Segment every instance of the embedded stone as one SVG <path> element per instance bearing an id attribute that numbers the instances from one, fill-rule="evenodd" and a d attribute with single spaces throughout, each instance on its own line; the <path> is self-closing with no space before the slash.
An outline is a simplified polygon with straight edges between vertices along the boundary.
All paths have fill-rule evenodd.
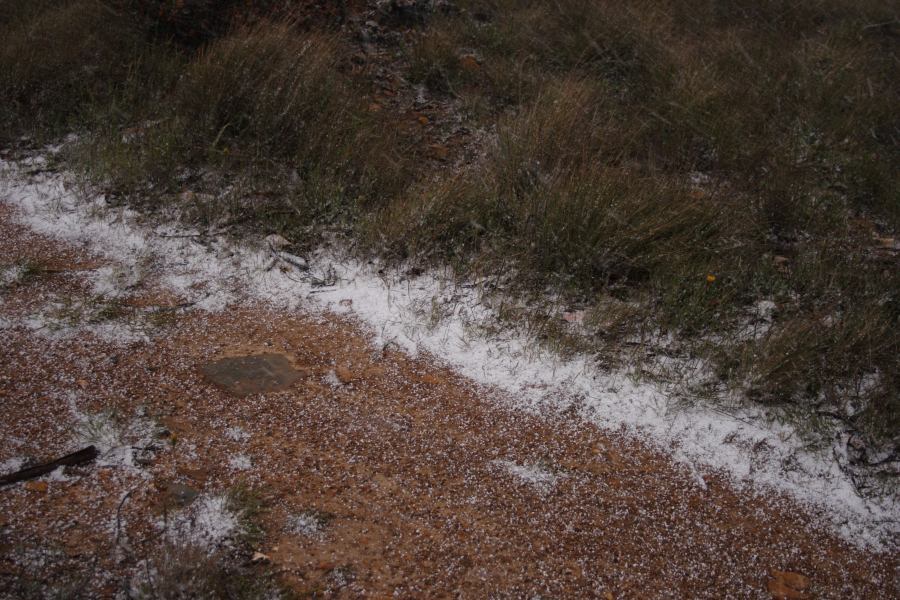
<path id="1" fill-rule="evenodd" d="M 239 396 L 285 390 L 302 376 L 291 364 L 285 356 L 278 354 L 261 354 L 224 358 L 202 366 L 202 372 L 207 379 L 232 394 Z"/>
<path id="2" fill-rule="evenodd" d="M 176 507 L 183 508 L 192 503 L 199 496 L 199 491 L 187 485 L 176 483 L 170 483 L 164 486 L 162 502 L 164 506 L 168 508 Z"/>

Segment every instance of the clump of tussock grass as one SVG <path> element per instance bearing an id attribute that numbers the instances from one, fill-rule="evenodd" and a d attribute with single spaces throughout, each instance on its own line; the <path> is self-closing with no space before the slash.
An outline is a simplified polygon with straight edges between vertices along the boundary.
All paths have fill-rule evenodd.
<path id="1" fill-rule="evenodd" d="M 298 32 L 287 24 L 264 23 L 239 29 L 201 49 L 184 68 L 164 105 L 146 107 L 136 135 L 123 137 L 117 127 L 94 139 L 84 150 L 82 161 L 112 187 L 155 198 L 191 187 L 216 194 L 229 186 L 243 197 L 230 208 L 249 214 L 253 220 L 267 220 L 279 229 L 306 228 L 313 222 L 350 220 L 356 211 L 379 204 L 401 187 L 408 176 L 403 159 L 397 152 L 396 135 L 379 119 L 366 110 L 359 87 L 339 70 L 338 42 L 331 36 Z"/>
<path id="2" fill-rule="evenodd" d="M 779 217 L 792 218 L 790 193 L 795 188 L 840 187 L 859 206 L 871 208 L 897 225 L 897 204 L 890 193 L 899 183 L 891 162 L 899 138 L 893 106 L 899 96 L 895 80 L 897 13 L 881 3 L 834 0 L 802 4 L 779 2 L 749 3 L 737 0 L 705 5 L 683 1 L 668 3 L 646 0 L 617 3 L 589 3 L 567 0 L 550 4 L 525 0 L 470 0 L 460 15 L 442 18 L 410 48 L 411 74 L 443 91 L 450 87 L 477 105 L 472 96 L 492 99 L 498 108 L 527 105 L 560 78 L 583 78 L 600 87 L 608 120 L 596 134 L 607 138 L 619 156 L 649 170 L 682 173 L 694 170 L 718 173 L 770 203 Z M 465 52 L 481 56 L 481 67 L 474 72 L 461 67 L 458 57 Z M 490 111 L 481 120 L 492 123 L 498 114 Z"/>
<path id="3" fill-rule="evenodd" d="M 281 595 L 272 575 L 265 569 L 237 563 L 232 558 L 220 552 L 211 553 L 208 549 L 198 546 L 169 543 L 163 546 L 142 560 L 127 590 L 122 590 L 130 597 L 143 600 L 172 600 L 184 598 L 218 598 L 251 599 L 277 597 Z"/>
<path id="4" fill-rule="evenodd" d="M 345 85 L 335 68 L 334 41 L 324 36 L 299 37 L 286 26 L 273 26 L 240 32 L 205 47 L 188 67 L 173 95 L 173 116 L 189 138 L 186 142 L 207 158 L 228 147 L 235 153 L 249 152 L 256 156 L 303 158 L 295 155 L 302 151 L 317 162 L 328 162 L 335 159 L 352 139 L 352 133 L 339 130 L 347 123 L 339 117 L 351 108 L 352 97 L 341 89 Z"/>
<path id="5" fill-rule="evenodd" d="M 98 0 L 68 0 L 61 2 L 25 2 L 5 1 L 0 4 L 0 135 L 0 141 L 8 144 L 22 134 L 46 141 L 80 128 L 98 111 L 108 112 L 117 97 L 121 97 L 128 87 L 140 80 L 153 80 L 153 50 L 147 45 L 139 23 L 116 5 Z"/>
<path id="6" fill-rule="evenodd" d="M 570 0 L 549 4 L 532 0 L 463 1 L 461 14 L 438 18 L 432 29 L 410 48 L 410 73 L 413 79 L 425 83 L 435 90 L 466 96 L 486 94 L 500 107 L 522 103 L 540 93 L 544 82 L 555 75 L 589 77 L 614 85 L 617 96 L 630 97 L 642 93 L 654 86 L 664 85 L 670 70 L 664 48 L 655 26 L 657 9 L 650 2 L 640 6 Z M 478 69 L 468 68 L 459 57 L 473 52 L 482 59 Z M 632 26 L 636 20 L 644 24 L 640 28 Z"/>
<path id="7" fill-rule="evenodd" d="M 898 272 L 894 260 L 877 252 L 877 238 L 896 235 L 900 181 L 890 165 L 900 139 L 893 108 L 900 91 L 891 73 L 896 56 L 897 14 L 880 3 L 832 0 L 810 3 L 732 1 L 706 5 L 686 2 L 538 3 L 522 0 L 471 1 L 461 14 L 437 21 L 409 51 L 413 75 L 437 92 L 461 96 L 469 106 L 495 106 L 472 116 L 485 127 L 497 122 L 498 140 L 481 170 L 399 201 L 374 224 L 373 243 L 400 257 L 450 257 L 463 271 L 513 263 L 527 289 L 544 290 L 548 284 L 567 292 L 572 302 L 606 305 L 611 296 L 631 307 L 623 321 L 605 329 L 618 337 L 647 331 L 676 332 L 691 349 L 718 364 L 721 378 L 744 385 L 754 400 L 827 411 L 876 436 L 892 438 L 900 417 L 893 388 L 900 370 L 896 350 Z M 770 328 L 752 340 L 737 335 L 758 300 L 771 299 L 779 307 Z M 481 69 L 464 70 L 457 59 L 463 52 L 478 55 Z M 862 389 L 860 405 L 852 409 L 846 389 Z"/>
<path id="8" fill-rule="evenodd" d="M 589 85 L 579 81 L 563 81 L 545 89 L 533 104 L 500 121 L 498 140 L 482 171 L 425 191 L 416 190 L 409 200 L 397 204 L 375 226 L 382 242 L 399 256 L 443 257 L 450 253 L 463 256 L 487 252 L 498 260 L 510 260 L 526 267 L 538 287 L 549 282 L 590 293 L 621 283 L 643 284 L 661 275 L 699 280 L 701 289 L 707 289 L 706 274 L 719 269 L 709 254 L 709 246 L 739 232 L 742 224 L 724 217 L 737 207 L 725 197 L 691 193 L 691 189 L 678 179 L 654 178 L 611 160 L 606 164 L 600 158 L 608 149 L 615 158 L 615 148 L 607 148 L 602 132 L 606 116 Z M 419 202 L 420 194 L 426 194 L 426 202 Z"/>

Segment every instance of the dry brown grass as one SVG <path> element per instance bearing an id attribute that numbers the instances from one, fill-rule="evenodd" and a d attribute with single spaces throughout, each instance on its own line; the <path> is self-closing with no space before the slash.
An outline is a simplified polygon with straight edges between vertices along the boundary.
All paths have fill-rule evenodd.
<path id="1" fill-rule="evenodd" d="M 78 121 L 94 104 L 111 98 L 141 60 L 144 49 L 140 31 L 134 24 L 98 0 L 74 0 L 63 2 L 18 2 L 7 0 L 0 3 L 0 115 L 0 139 L 7 143 L 22 134 L 33 135 L 47 139 L 78 126 Z"/>
<path id="2" fill-rule="evenodd" d="M 409 177 L 409 166 L 400 150 L 397 133 L 380 116 L 368 112 L 360 85 L 340 71 L 340 42 L 332 36 L 298 32 L 289 24 L 262 23 L 238 30 L 204 47 L 187 61 L 162 104 L 140 106 L 136 112 L 139 123 L 135 133 L 123 138 L 120 125 L 96 130 L 92 141 L 82 147 L 81 162 L 113 188 L 144 199 L 150 207 L 186 188 L 223 198 L 217 206 L 199 207 L 195 214 L 214 220 L 228 210 L 236 218 L 258 221 L 312 243 L 325 226 L 349 223 L 359 211 L 375 208 L 402 189 Z"/>
<path id="3" fill-rule="evenodd" d="M 462 14 L 439 21 L 411 51 L 413 74 L 438 92 L 456 95 L 483 109 L 471 116 L 483 125 L 497 124 L 498 141 L 483 172 L 436 189 L 425 202 L 405 201 L 390 215 L 393 222 L 408 220 L 380 239 L 400 257 L 463 255 L 483 268 L 485 260 L 512 261 L 536 290 L 550 282 L 570 291 L 575 302 L 603 302 L 608 294 L 643 304 L 644 309 L 630 316 L 633 328 L 679 331 L 682 339 L 719 339 L 698 349 L 719 364 L 723 378 L 748 383 L 750 396 L 772 402 L 793 402 L 813 410 L 848 406 L 843 390 L 864 388 L 865 408 L 849 419 L 858 426 L 890 436 L 898 424 L 898 339 L 900 273 L 895 259 L 878 253 L 876 239 L 895 235 L 899 221 L 897 160 L 900 138 L 896 109 L 900 94 L 896 79 L 898 14 L 880 2 L 693 2 L 644 0 L 616 3 L 575 1 L 472 0 Z M 779 308 L 769 333 L 756 341 L 729 342 L 759 299 L 774 300 Z M 452 61 L 464 53 L 476 53 L 484 67 L 473 74 Z"/>

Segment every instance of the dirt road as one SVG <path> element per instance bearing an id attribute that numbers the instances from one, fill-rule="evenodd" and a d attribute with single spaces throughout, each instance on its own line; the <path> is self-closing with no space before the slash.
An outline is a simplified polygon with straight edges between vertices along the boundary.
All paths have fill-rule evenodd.
<path id="1" fill-rule="evenodd" d="M 0 265 L 6 269 L 0 295 L 0 475 L 95 443 L 102 453 L 99 460 L 0 489 L 0 592 L 7 597 L 85 596 L 106 597 L 144 592 L 162 594 L 180 571 L 165 561 L 196 561 L 196 570 L 209 569 L 206 553 L 229 570 L 303 597 L 524 597 L 535 598 L 780 597 L 889 598 L 900 594 L 897 556 L 867 552 L 833 536 L 805 509 L 785 498 L 734 491 L 723 477 L 694 474 L 638 440 L 563 417 L 544 417 L 510 409 L 497 392 L 466 380 L 425 357 L 413 359 L 395 349 L 374 346 L 365 328 L 347 317 L 239 303 L 214 313 L 183 305 L 183 298 L 151 279 L 129 284 L 117 297 L 99 296 L 90 274 L 117 266 L 109 259 L 32 232 L 16 222 L 13 207 L 0 204 Z M 255 375 L 221 359 L 256 356 Z M 279 388 L 242 395 L 248 385 Z"/>

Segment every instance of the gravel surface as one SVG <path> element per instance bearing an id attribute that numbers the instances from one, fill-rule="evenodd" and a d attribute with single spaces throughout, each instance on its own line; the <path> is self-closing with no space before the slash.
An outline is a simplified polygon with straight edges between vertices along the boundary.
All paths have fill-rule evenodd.
<path id="1" fill-rule="evenodd" d="M 239 300 L 213 313 L 185 303 L 184 293 L 153 277 L 129 278 L 130 267 L 18 225 L 12 207 L 0 203 L 0 401 L 0 475 L 94 444 L 102 454 L 96 461 L 0 489 L 0 592 L 6 597 L 108 597 L 139 592 L 175 547 L 201 548 L 200 554 L 286 592 L 328 597 L 601 597 L 785 597 L 884 598 L 900 596 L 899 556 L 863 550 L 820 526 L 820 516 L 786 497 L 735 489 L 723 475 L 699 474 L 634 436 L 596 427 L 573 415 L 516 410 L 501 390 L 464 378 L 425 354 L 414 357 L 381 344 L 353 317 Z M 281 354 L 298 375 L 288 389 L 239 395 L 208 379 L 204 368 L 222 358 Z M 97 287 L 119 268 L 124 272 L 116 289 Z"/>

